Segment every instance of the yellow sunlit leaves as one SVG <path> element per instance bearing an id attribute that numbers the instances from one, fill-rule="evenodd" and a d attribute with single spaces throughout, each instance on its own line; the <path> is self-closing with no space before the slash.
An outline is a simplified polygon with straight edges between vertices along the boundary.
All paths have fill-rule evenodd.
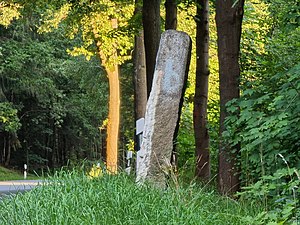
<path id="1" fill-rule="evenodd" d="M 89 179 L 90 178 L 94 178 L 101 177 L 103 176 L 103 172 L 101 166 L 99 165 L 93 165 L 91 169 L 88 174 Z"/>
<path id="2" fill-rule="evenodd" d="M 43 25 L 39 27 L 38 32 L 43 33 L 50 32 L 54 29 L 58 28 L 59 24 L 67 17 L 70 11 L 72 5 L 68 3 L 66 3 L 59 9 L 54 11 L 48 10 L 47 15 L 46 15 L 44 20 L 43 21 Z"/>
<path id="3" fill-rule="evenodd" d="M 2 116 L 0 116 L 0 120 L 2 123 L 6 123 L 8 120 L 6 117 Z"/>
<path id="4" fill-rule="evenodd" d="M 67 51 L 73 56 L 84 55 L 89 60 L 92 55 L 99 54 L 99 50 L 105 57 L 105 62 L 109 68 L 109 64 L 121 64 L 125 61 L 130 58 L 130 53 L 133 46 L 133 33 L 127 29 L 129 19 L 133 16 L 134 10 L 134 1 L 123 3 L 125 2 L 120 3 L 109 0 L 102 0 L 104 1 L 90 3 L 88 8 L 84 9 L 86 6 L 84 1 L 77 2 L 77 6 L 68 3 L 63 5 L 58 9 L 51 9 L 46 12 L 44 17 L 43 22 L 38 31 L 41 32 L 49 32 L 54 29 L 58 28 L 59 24 L 67 20 L 66 22 L 67 28 L 66 29 L 67 37 L 71 39 L 75 38 L 75 36 L 80 35 L 83 42 L 83 44 Z M 83 14 L 76 11 L 79 5 Z M 115 27 L 111 24 L 112 19 L 116 22 Z M 97 49 L 94 47 L 97 42 Z M 118 54 L 115 54 L 117 50 Z"/>
<path id="5" fill-rule="evenodd" d="M 7 3 L 3 1 L 1 1 L 0 4 L 0 24 L 6 27 L 8 27 L 8 26 L 14 19 L 18 19 L 20 17 L 20 13 L 19 11 L 22 7 L 22 6 L 16 3 Z"/>
<path id="6" fill-rule="evenodd" d="M 134 8 L 133 4 L 131 5 L 116 5 L 116 3 L 112 3 L 111 1 L 107 1 L 108 6 L 114 5 L 114 7 L 110 7 L 105 11 L 93 12 L 86 16 L 81 20 L 82 33 L 82 37 L 86 44 L 90 40 L 96 41 L 98 47 L 105 56 L 107 64 L 121 64 L 130 57 L 129 53 L 133 46 L 133 34 L 130 34 L 130 31 L 122 32 L 122 28 L 126 27 L 128 24 L 128 20 L 133 16 Z M 114 27 L 112 24 L 112 20 L 114 20 Z M 118 54 L 114 54 L 117 49 Z"/>
<path id="7" fill-rule="evenodd" d="M 74 47 L 72 50 L 68 49 L 67 50 L 67 51 L 70 55 L 75 56 L 83 55 L 87 58 L 85 59 L 89 61 L 94 54 L 93 52 L 87 50 L 86 48 L 82 47 Z"/>
<path id="8" fill-rule="evenodd" d="M 256 53 L 263 54 L 265 50 L 265 38 L 270 29 L 271 24 L 270 20 L 272 20 L 270 13 L 268 9 L 269 5 L 259 0 L 252 0 L 245 3 L 245 10 L 243 24 L 243 32 L 241 41 L 242 45 L 251 46 L 252 49 L 255 49 Z M 245 49 L 242 51 L 246 51 Z"/>

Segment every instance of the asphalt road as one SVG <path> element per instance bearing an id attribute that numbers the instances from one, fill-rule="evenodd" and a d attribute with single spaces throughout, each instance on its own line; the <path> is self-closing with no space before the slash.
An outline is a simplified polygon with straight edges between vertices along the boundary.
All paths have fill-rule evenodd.
<path id="1" fill-rule="evenodd" d="M 43 183 L 43 181 L 41 180 L 16 180 L 12 181 L 0 181 L 0 198 L 5 195 L 15 194 L 16 193 L 28 191 L 32 189 L 38 185 Z"/>

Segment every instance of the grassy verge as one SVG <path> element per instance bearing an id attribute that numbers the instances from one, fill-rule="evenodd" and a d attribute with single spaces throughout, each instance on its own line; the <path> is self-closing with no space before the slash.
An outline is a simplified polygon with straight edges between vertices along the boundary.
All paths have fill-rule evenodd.
<path id="1" fill-rule="evenodd" d="M 111 225 L 116 224 L 152 224 L 203 224 L 207 225 L 211 224 L 215 225 L 230 224 L 245 224 L 245 218 L 249 215 L 255 215 L 260 210 L 254 207 L 247 206 L 227 198 L 221 197 L 213 192 L 204 192 L 200 189 L 196 187 L 192 187 L 180 189 L 159 190 L 144 186 L 138 187 L 131 178 L 124 175 L 112 176 L 106 176 L 91 180 L 84 175 L 76 172 L 63 173 L 53 178 L 54 184 L 42 186 L 24 194 L 20 194 L 3 199 L 0 203 L 0 224 L 41 224 L 45 225 L 64 224 L 105 224 Z"/>
<path id="2" fill-rule="evenodd" d="M 8 169 L 0 166 L 0 181 L 13 180 L 20 180 L 24 179 L 24 175 L 21 173 L 17 171 L 11 170 Z M 27 179 L 37 179 L 39 178 L 35 176 L 30 174 L 30 175 L 27 176 Z"/>

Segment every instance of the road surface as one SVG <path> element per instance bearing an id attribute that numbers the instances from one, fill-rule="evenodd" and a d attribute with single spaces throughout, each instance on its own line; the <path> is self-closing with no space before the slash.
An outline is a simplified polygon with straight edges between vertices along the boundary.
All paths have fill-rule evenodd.
<path id="1" fill-rule="evenodd" d="M 14 194 L 15 193 L 28 191 L 40 184 L 44 183 L 43 182 L 42 180 L 15 180 L 13 181 L 0 181 L 0 198 L 4 195 Z"/>

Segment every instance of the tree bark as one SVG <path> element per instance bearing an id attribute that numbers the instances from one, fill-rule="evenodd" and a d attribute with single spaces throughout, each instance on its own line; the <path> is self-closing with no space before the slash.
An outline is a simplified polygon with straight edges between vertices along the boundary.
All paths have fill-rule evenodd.
<path id="1" fill-rule="evenodd" d="M 7 152 L 4 165 L 6 167 L 9 165 L 11 153 L 11 136 L 9 133 L 8 137 L 8 141 L 7 145 L 8 143 L 7 148 Z"/>
<path id="2" fill-rule="evenodd" d="M 147 97 L 149 97 L 151 90 L 154 71 L 156 61 L 156 57 L 159 45 L 161 32 L 160 25 L 160 6 L 161 0 L 144 0 L 143 3 L 143 7 L 142 11 L 143 15 L 144 41 L 146 57 L 146 64 L 147 86 Z"/>
<path id="3" fill-rule="evenodd" d="M 147 87 L 146 64 L 145 54 L 144 37 L 144 31 L 142 28 L 135 37 L 135 42 L 133 58 L 134 64 L 134 72 L 133 76 L 134 88 L 134 94 L 135 122 L 141 118 L 144 118 L 145 116 L 147 100 Z M 135 0 L 135 15 L 142 13 L 142 3 L 141 5 L 142 0 Z M 135 143 L 134 146 L 136 152 L 140 150 L 140 138 L 135 131 L 134 136 Z"/>
<path id="4" fill-rule="evenodd" d="M 196 31 L 196 52 L 197 56 L 196 73 L 196 84 L 194 100 L 194 113 L 193 111 L 195 141 L 196 147 L 196 169 L 195 173 L 196 177 L 206 181 L 210 178 L 210 166 L 209 143 L 209 136 L 207 126 L 207 110 L 208 92 L 209 70 L 209 4 L 208 0 L 197 0 L 197 9 L 196 22 L 197 26 Z"/>
<path id="5" fill-rule="evenodd" d="M 7 145 L 6 140 L 6 136 L 4 132 L 3 144 L 3 148 L 1 158 L 1 164 L 3 164 L 4 165 L 6 153 L 6 147 Z"/>
<path id="6" fill-rule="evenodd" d="M 166 12 L 165 23 L 165 30 L 172 29 L 176 30 L 177 28 L 177 5 L 176 0 L 166 0 L 165 5 Z"/>
<path id="7" fill-rule="evenodd" d="M 106 162 L 106 167 L 108 172 L 113 173 L 117 173 L 118 157 L 118 143 L 119 135 L 120 113 L 120 91 L 118 65 L 114 65 L 113 70 L 109 69 L 106 69 L 108 75 L 109 85 L 109 111 L 108 115 L 107 136 L 107 141 Z"/>
<path id="8" fill-rule="evenodd" d="M 240 0 L 235 4 L 233 6 L 233 1 L 217 0 L 216 3 L 216 18 L 218 41 L 219 76 L 220 78 L 220 136 L 225 129 L 224 122 L 227 115 L 226 108 L 225 106 L 227 102 L 235 98 L 239 98 L 239 82 L 240 72 L 239 63 L 240 43 L 242 24 L 244 0 Z M 240 179 L 239 181 L 240 169 L 236 164 L 238 153 L 239 155 L 239 150 L 238 145 L 234 154 L 233 153 L 231 148 L 221 141 L 219 151 L 218 189 L 221 193 L 230 195 L 239 190 L 240 186 Z"/>
<path id="9" fill-rule="evenodd" d="M 139 33 L 135 36 L 134 57 L 134 83 L 135 115 L 135 119 L 137 120 L 144 117 L 145 115 L 147 100 L 147 88 L 146 67 L 145 51 L 144 42 L 144 31 L 143 29 L 139 31 Z M 135 14 L 141 13 L 141 9 L 138 4 L 140 0 L 136 0 L 136 5 Z"/>
<path id="10" fill-rule="evenodd" d="M 12 132 L 8 134 L 8 148 L 5 164 L 6 168 L 10 163 L 11 155 L 12 148 L 15 152 L 16 150 L 16 149 L 21 147 L 21 145 L 17 135 L 17 133 L 13 132 Z"/>

